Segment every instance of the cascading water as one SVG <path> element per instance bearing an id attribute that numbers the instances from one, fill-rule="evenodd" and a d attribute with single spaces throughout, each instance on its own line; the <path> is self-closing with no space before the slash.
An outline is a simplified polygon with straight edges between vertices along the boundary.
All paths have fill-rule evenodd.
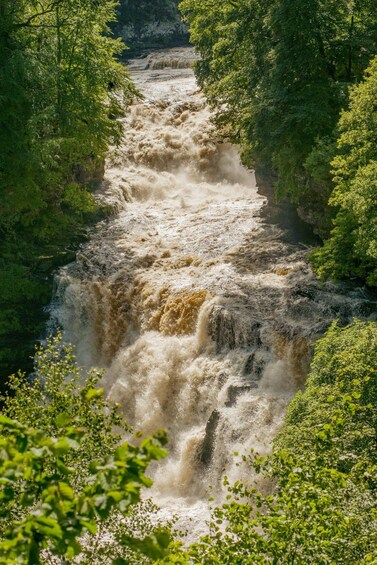
<path id="1" fill-rule="evenodd" d="M 306 262 L 306 249 L 298 243 L 288 243 L 285 232 L 261 217 L 267 200 L 257 193 L 254 175 L 242 167 L 235 148 L 217 139 L 204 98 L 198 94 L 190 64 L 194 56 L 190 48 L 152 54 L 131 64 L 131 71 L 146 100 L 133 103 L 124 119 L 124 140 L 120 147 L 111 151 L 100 198 L 113 208 L 113 218 L 98 225 L 74 263 L 60 270 L 54 314 L 67 340 L 76 345 L 80 364 L 106 367 L 105 386 L 110 397 L 121 404 L 134 429 L 149 433 L 165 427 L 170 437 L 169 457 L 154 468 L 154 500 L 169 512 L 177 512 L 203 522 L 209 485 L 218 500 L 222 499 L 222 477 L 250 479 L 250 470 L 237 465 L 233 453 L 253 449 L 265 453 L 283 420 L 286 405 L 296 390 L 302 385 L 309 365 L 311 344 L 336 316 L 346 321 L 355 316 L 368 316 L 368 299 L 361 290 L 349 292 L 329 284 L 319 285 Z"/>

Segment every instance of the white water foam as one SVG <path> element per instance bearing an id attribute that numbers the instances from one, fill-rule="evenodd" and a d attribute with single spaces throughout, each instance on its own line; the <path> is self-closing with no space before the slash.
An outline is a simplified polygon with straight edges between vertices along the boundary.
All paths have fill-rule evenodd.
<path id="1" fill-rule="evenodd" d="M 257 193 L 254 174 L 243 167 L 235 148 L 217 138 L 205 100 L 197 91 L 194 76 L 186 62 L 194 57 L 190 50 L 154 54 L 132 63 L 131 70 L 146 99 L 133 103 L 124 119 L 124 138 L 120 147 L 114 148 L 108 158 L 105 180 L 99 197 L 114 208 L 114 218 L 99 225 L 73 265 L 60 270 L 54 316 L 64 330 L 65 338 L 76 345 L 80 364 L 107 367 L 104 383 L 110 398 L 121 404 L 132 426 L 148 434 L 165 427 L 169 435 L 169 458 L 153 467 L 153 498 L 162 507 L 161 515 L 180 514 L 180 526 L 189 530 L 192 539 L 205 529 L 209 493 L 220 503 L 226 493 L 222 485 L 223 477 L 254 481 L 249 468 L 238 464 L 234 452 L 245 453 L 252 448 L 266 454 L 283 420 L 286 407 L 294 392 L 303 384 L 309 363 L 311 343 L 339 313 L 350 318 L 364 298 L 349 298 L 330 285 L 319 287 L 307 264 L 302 247 L 284 243 L 282 229 L 265 223 L 260 217 L 267 200 Z"/>

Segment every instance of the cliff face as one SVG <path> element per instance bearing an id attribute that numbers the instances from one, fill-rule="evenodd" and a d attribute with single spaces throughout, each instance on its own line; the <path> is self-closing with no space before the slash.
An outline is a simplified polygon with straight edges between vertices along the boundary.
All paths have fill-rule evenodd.
<path id="1" fill-rule="evenodd" d="M 121 0 L 120 6 L 118 12 L 118 22 L 115 30 L 117 35 L 121 36 L 127 46 L 133 50 L 168 46 L 181 45 L 188 42 L 188 33 L 187 26 L 182 22 L 178 9 L 179 0 Z"/>

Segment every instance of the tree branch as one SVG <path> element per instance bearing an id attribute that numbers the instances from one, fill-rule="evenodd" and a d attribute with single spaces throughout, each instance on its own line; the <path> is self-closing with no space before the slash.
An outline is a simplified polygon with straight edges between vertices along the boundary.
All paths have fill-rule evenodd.
<path id="1" fill-rule="evenodd" d="M 32 15 L 25 21 L 14 25 L 14 28 L 18 29 L 31 26 L 32 22 L 42 16 L 52 13 L 64 0 L 55 0 L 49 7 L 44 10 L 43 10 Z M 43 26 L 39 26 L 33 25 L 33 27 L 41 27 Z"/>

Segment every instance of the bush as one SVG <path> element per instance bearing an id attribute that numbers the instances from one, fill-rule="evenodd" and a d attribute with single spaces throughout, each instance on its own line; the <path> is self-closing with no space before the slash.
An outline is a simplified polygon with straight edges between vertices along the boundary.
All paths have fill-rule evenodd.
<path id="1" fill-rule="evenodd" d="M 147 513 L 154 511 L 153 505 L 138 506 L 141 488 L 152 486 L 152 481 L 144 475 L 149 463 L 167 455 L 162 446 L 166 443 L 165 434 L 161 433 L 142 441 L 138 447 L 121 441 L 121 432 L 128 427 L 116 408 L 104 398 L 103 389 L 95 388 L 102 373 L 93 371 L 86 377 L 77 366 L 71 348 L 62 343 L 61 336 L 48 340 L 46 345 L 38 348 L 33 382 L 29 382 L 22 374 L 12 377 L 11 381 L 14 395 L 5 399 L 4 415 L 0 416 L 0 482 L 3 488 L 0 498 L 0 512 L 2 519 L 0 530 L 0 563 L 27 563 L 35 565 L 49 561 L 49 554 L 59 555 L 78 563 L 146 563 L 162 554 L 169 541 L 169 534 L 158 525 L 152 526 Z M 135 507 L 134 522 L 129 518 L 131 507 Z M 97 548 L 98 554 L 93 554 L 92 548 Z"/>

